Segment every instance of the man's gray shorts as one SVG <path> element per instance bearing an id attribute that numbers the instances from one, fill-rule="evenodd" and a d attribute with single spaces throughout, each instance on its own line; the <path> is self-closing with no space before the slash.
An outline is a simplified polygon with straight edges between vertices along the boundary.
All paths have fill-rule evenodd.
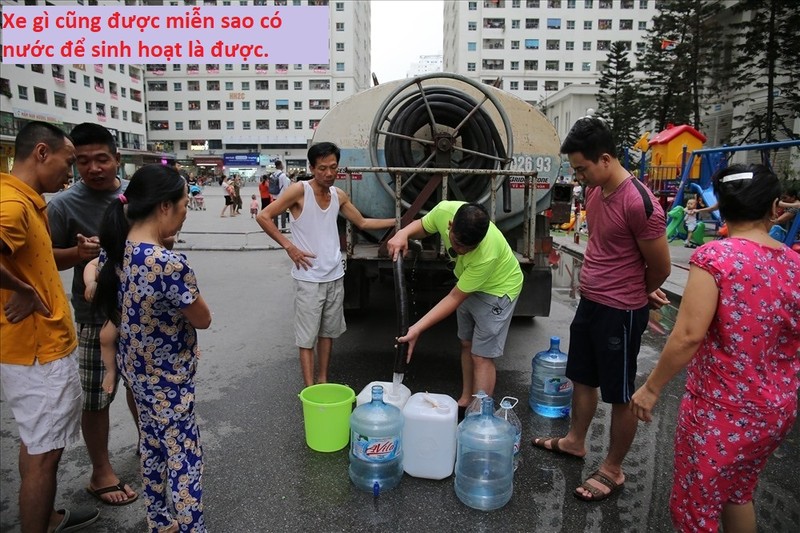
<path id="1" fill-rule="evenodd" d="M 478 292 L 470 295 L 457 309 L 458 334 L 459 340 L 472 342 L 471 354 L 487 358 L 496 358 L 503 354 L 504 348 L 514 309 L 518 299 L 511 300 L 508 296 L 497 297 L 486 293 Z"/>
<path id="2" fill-rule="evenodd" d="M 318 283 L 298 280 L 294 280 L 296 292 L 295 303 L 295 325 L 296 345 L 300 348 L 312 349 L 315 345 L 318 337 L 337 338 L 346 331 L 343 309 L 344 294 L 343 277 L 334 281 Z"/>

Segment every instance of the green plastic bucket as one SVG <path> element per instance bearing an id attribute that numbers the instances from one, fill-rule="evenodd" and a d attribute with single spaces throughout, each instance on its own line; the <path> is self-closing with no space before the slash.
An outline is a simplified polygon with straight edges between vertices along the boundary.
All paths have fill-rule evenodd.
<path id="1" fill-rule="evenodd" d="M 323 452 L 334 452 L 342 449 L 348 445 L 350 434 L 349 421 L 355 399 L 355 393 L 350 387 L 340 384 L 326 383 L 309 386 L 303 389 L 299 395 L 303 405 L 304 423 L 307 444 L 312 450 Z"/>

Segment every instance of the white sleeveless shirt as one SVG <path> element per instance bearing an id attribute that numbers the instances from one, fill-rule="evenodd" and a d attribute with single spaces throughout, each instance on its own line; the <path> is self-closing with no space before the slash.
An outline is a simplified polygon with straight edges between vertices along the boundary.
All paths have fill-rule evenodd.
<path id="1" fill-rule="evenodd" d="M 322 283 L 336 280 L 344 276 L 337 221 L 339 213 L 339 202 L 338 189 L 332 186 L 330 190 L 331 198 L 328 208 L 324 210 L 320 208 L 315 197 L 314 191 L 309 182 L 303 180 L 304 194 L 303 209 L 299 217 L 295 219 L 290 213 L 290 225 L 293 243 L 302 250 L 315 254 L 315 258 L 310 259 L 312 266 L 307 270 L 293 266 L 291 272 L 292 277 L 298 280 Z"/>

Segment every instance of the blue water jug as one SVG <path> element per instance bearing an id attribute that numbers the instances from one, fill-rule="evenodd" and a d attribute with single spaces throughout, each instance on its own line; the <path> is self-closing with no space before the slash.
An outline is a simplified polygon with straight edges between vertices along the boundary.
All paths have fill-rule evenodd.
<path id="1" fill-rule="evenodd" d="M 565 375 L 567 360 L 567 355 L 559 349 L 560 341 L 558 336 L 551 337 L 549 350 L 537 353 L 532 360 L 532 379 L 529 396 L 529 404 L 532 410 L 538 414 L 550 418 L 558 418 L 568 416 L 570 412 L 573 387 L 572 383 Z"/>
<path id="2" fill-rule="evenodd" d="M 376 496 L 382 491 L 391 489 L 398 485 L 403 475 L 403 460 L 402 441 L 403 415 L 399 408 L 383 402 L 383 387 L 375 384 L 372 388 L 372 401 L 356 408 L 350 416 L 351 438 L 349 476 L 354 485 L 361 490 L 372 492 Z"/>
<path id="3" fill-rule="evenodd" d="M 493 415 L 493 398 L 486 396 L 482 401 L 480 415 L 466 417 L 458 427 L 457 436 L 457 453 L 455 469 L 455 490 L 458 497 L 465 505 L 478 510 L 489 511 L 503 507 L 511 499 L 513 492 L 513 460 L 515 433 L 514 427 L 507 421 Z"/>

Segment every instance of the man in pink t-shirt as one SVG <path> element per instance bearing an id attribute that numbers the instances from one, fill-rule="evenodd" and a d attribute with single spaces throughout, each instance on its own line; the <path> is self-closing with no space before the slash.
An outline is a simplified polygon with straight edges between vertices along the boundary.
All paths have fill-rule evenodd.
<path id="1" fill-rule="evenodd" d="M 602 401 L 612 404 L 610 447 L 604 462 L 574 493 L 577 498 L 587 501 L 601 501 L 622 488 L 625 479 L 621 466 L 635 435 L 638 421 L 628 408 L 633 392 L 641 337 L 648 323 L 650 305 L 660 306 L 669 302 L 659 286 L 671 272 L 664 211 L 649 190 L 630 174 L 617 159 L 612 133 L 600 118 L 584 117 L 573 126 L 561 147 L 561 152 L 566 154 L 578 180 L 586 182 L 586 213 L 590 234 L 580 278 L 581 299 L 570 329 L 570 342 L 566 375 L 574 384 L 570 430 L 564 438 L 538 438 L 533 440 L 533 446 L 582 458 L 586 454 L 585 439 L 597 405 L 597 388 L 601 390 Z"/>

